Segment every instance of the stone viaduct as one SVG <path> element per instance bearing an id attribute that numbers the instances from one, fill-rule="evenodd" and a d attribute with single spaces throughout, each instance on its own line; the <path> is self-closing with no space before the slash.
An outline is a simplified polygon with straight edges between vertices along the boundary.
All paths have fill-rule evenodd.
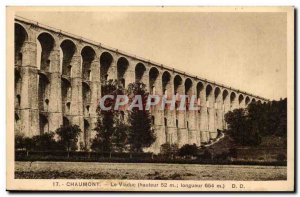
<path id="1" fill-rule="evenodd" d="M 170 96 L 178 94 L 196 95 L 198 100 L 197 104 L 201 109 L 197 111 L 165 111 L 153 109 L 151 113 L 157 139 L 151 150 L 159 153 L 161 143 L 177 143 L 181 146 L 186 143 L 199 145 L 217 137 L 217 129 L 221 130 L 225 128 L 224 114 L 228 111 L 237 108 L 244 108 L 251 102 L 266 102 L 266 99 L 197 77 L 181 71 L 141 58 L 126 53 L 74 35 L 16 16 L 14 25 L 15 32 L 15 133 L 21 132 L 28 136 L 38 135 L 45 132 L 54 131 L 61 125 L 74 124 L 79 125 L 83 132 L 80 141 L 83 146 L 89 146 L 97 116 L 96 110 L 97 102 L 101 95 L 101 79 L 118 79 L 124 86 L 135 81 L 141 81 L 146 84 L 150 93 Z"/>

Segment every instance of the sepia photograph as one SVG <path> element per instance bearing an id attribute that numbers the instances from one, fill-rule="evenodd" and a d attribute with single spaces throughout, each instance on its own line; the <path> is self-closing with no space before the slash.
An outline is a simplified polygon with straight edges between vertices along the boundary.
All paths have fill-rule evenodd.
<path id="1" fill-rule="evenodd" d="M 294 18 L 294 7 L 29 7 L 18 7 L 10 6 L 6 8 L 7 43 L 7 190 L 56 191 L 159 191 L 194 192 L 209 191 L 214 192 L 237 191 L 294 191 Z"/>

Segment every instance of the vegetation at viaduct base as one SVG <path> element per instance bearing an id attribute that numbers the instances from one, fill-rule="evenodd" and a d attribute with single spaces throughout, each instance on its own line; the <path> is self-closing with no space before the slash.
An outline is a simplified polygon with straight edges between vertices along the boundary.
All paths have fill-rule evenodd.
<path id="1" fill-rule="evenodd" d="M 111 110 L 97 110 L 98 118 L 95 130 L 95 136 L 91 144 L 91 150 L 87 150 L 87 148 L 78 143 L 78 139 L 82 132 L 76 124 L 58 128 L 55 132 L 44 133 L 40 135 L 30 138 L 19 135 L 15 136 L 16 160 L 38 160 L 97 161 L 128 162 L 156 162 L 179 163 L 251 164 L 286 165 L 287 131 L 287 99 L 265 103 L 256 102 L 250 103 L 246 109 L 236 109 L 225 114 L 225 120 L 228 126 L 228 130 L 219 131 L 219 142 L 215 143 L 213 141 L 207 144 L 202 144 L 200 147 L 195 144 L 186 144 L 179 148 L 177 144 L 162 144 L 160 154 L 155 155 L 146 151 L 154 142 L 156 138 L 151 119 L 150 112 L 145 109 L 148 93 L 143 83 L 135 83 L 129 84 L 127 90 L 123 89 L 121 85 L 116 81 L 110 80 L 103 83 L 101 91 L 103 95 L 109 94 L 118 95 L 126 94 L 130 99 L 137 95 L 141 95 L 143 102 L 143 110 L 133 108 L 130 112 L 126 113 L 121 110 L 114 111 L 115 99 L 108 99 L 104 102 L 106 107 L 112 106 Z"/>
<path id="2" fill-rule="evenodd" d="M 287 99 L 278 101 L 273 101 L 268 103 L 262 104 L 258 102 L 249 104 L 249 106 L 245 109 L 236 109 L 227 113 L 225 116 L 225 120 L 228 125 L 228 134 L 233 138 L 236 143 L 240 145 L 253 146 L 257 146 L 263 143 L 264 138 L 269 137 L 281 138 L 286 146 L 287 134 Z"/>

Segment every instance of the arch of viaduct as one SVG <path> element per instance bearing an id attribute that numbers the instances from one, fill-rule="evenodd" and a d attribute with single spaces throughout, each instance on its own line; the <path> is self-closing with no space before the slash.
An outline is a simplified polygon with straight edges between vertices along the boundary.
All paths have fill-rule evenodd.
<path id="1" fill-rule="evenodd" d="M 177 143 L 181 146 L 188 143 L 198 145 L 217 137 L 217 130 L 222 130 L 227 126 L 224 120 L 224 114 L 228 111 L 238 108 L 243 108 L 252 102 L 266 102 L 266 99 L 202 79 L 177 70 L 126 54 L 117 50 L 104 47 L 98 44 L 67 33 L 20 18 L 15 18 L 15 130 L 29 136 L 37 135 L 42 133 L 56 130 L 60 125 L 77 124 L 84 131 L 80 139 L 82 146 L 89 147 L 97 117 L 96 109 L 101 93 L 101 80 L 116 79 L 125 87 L 130 83 L 137 81 L 145 83 L 151 94 L 165 95 L 169 97 L 178 94 L 197 95 L 197 105 L 201 108 L 197 111 L 174 111 L 167 110 L 163 111 L 154 109 L 151 112 L 157 139 L 150 151 L 159 152 L 161 143 Z"/>

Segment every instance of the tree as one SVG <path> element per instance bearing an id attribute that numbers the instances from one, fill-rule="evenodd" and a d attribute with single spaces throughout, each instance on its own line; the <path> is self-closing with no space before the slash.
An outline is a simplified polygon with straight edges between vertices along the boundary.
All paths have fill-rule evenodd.
<path id="1" fill-rule="evenodd" d="M 82 132 L 79 126 L 77 125 L 69 125 L 67 126 L 62 126 L 56 130 L 56 134 L 58 135 L 59 139 L 58 138 L 58 143 L 61 144 L 65 151 L 66 150 L 68 153 L 68 158 L 69 156 L 69 152 L 72 150 L 77 150 L 78 146 L 77 148 L 78 137 L 79 137 L 81 132 Z"/>
<path id="2" fill-rule="evenodd" d="M 197 156 L 199 151 L 199 150 L 196 144 L 190 145 L 191 144 L 187 144 L 183 145 L 179 150 L 178 153 L 179 156 L 186 157 Z"/>
<path id="3" fill-rule="evenodd" d="M 26 137 L 23 135 L 16 135 L 15 138 L 15 148 L 18 149 L 26 150 L 27 156 L 30 150 L 31 151 L 46 151 L 61 150 L 61 145 L 54 140 L 54 133 L 52 132 L 48 132 L 40 135 L 38 135 L 31 137 Z"/>
<path id="4" fill-rule="evenodd" d="M 151 120 L 149 112 L 136 110 L 137 111 L 132 111 L 130 114 L 129 123 L 130 121 L 130 128 L 129 132 L 128 141 L 131 146 L 131 150 L 134 152 L 142 152 L 142 148 L 150 147 L 156 139 L 154 131 L 152 128 L 151 124 Z"/>
<path id="5" fill-rule="evenodd" d="M 225 114 L 225 120 L 228 124 L 228 129 L 229 133 L 234 140 L 241 145 L 247 145 L 252 146 L 259 145 L 262 141 L 262 137 L 273 136 L 282 137 L 286 140 L 287 128 L 287 98 L 279 101 L 273 101 L 266 103 L 254 102 L 250 103 L 246 109 L 237 109 L 229 112 Z"/>
<path id="6" fill-rule="evenodd" d="M 18 135 L 15 135 L 15 147 L 16 151 L 18 149 L 24 149 L 24 135 L 20 134 L 16 134 Z"/>
<path id="7" fill-rule="evenodd" d="M 114 116 L 113 112 L 105 111 L 101 111 L 99 107 L 97 110 L 97 112 L 98 116 L 95 129 L 94 130 L 96 131 L 96 135 L 92 142 L 91 149 L 95 151 L 110 151 L 112 150 L 112 146 L 111 137 L 113 133 L 113 123 L 114 125 L 113 116 Z"/>
<path id="8" fill-rule="evenodd" d="M 287 131 L 287 99 L 283 99 L 283 100 L 276 101 L 272 101 L 267 103 L 262 104 L 258 102 L 254 102 L 249 105 L 247 109 L 248 111 L 248 116 L 251 121 L 252 121 L 252 124 L 256 124 L 260 134 L 263 136 L 273 136 L 271 135 L 277 136 L 286 137 Z"/>
<path id="9" fill-rule="evenodd" d="M 116 122 L 118 116 L 119 117 L 121 112 L 114 110 L 115 103 L 115 99 L 117 95 L 124 95 L 124 89 L 119 85 L 118 81 L 114 80 L 107 80 L 109 81 L 103 80 L 101 90 L 102 96 L 109 95 L 113 95 L 113 99 L 110 98 L 105 100 L 104 106 L 112 108 L 109 110 L 103 110 L 98 106 L 97 111 L 98 116 L 96 126 L 94 129 L 96 131 L 96 135 L 92 142 L 91 149 L 95 151 L 110 152 L 114 150 L 114 144 L 118 147 L 115 149 L 120 149 L 121 144 L 124 139 L 124 133 L 123 133 L 125 125 L 120 122 Z M 117 127 L 123 127 L 122 131 Z M 116 131 L 120 131 L 120 133 Z M 117 141 L 120 140 L 120 142 Z"/>
<path id="10" fill-rule="evenodd" d="M 242 145 L 256 145 L 260 144 L 261 140 L 261 137 L 257 129 L 257 122 L 253 122 L 248 116 L 248 113 L 246 109 L 236 109 L 234 110 L 229 112 L 225 114 L 225 120 L 228 124 L 228 130 L 231 137 L 238 143 Z"/>
<path id="11" fill-rule="evenodd" d="M 115 117 L 115 123 L 111 140 L 113 146 L 113 150 L 116 152 L 124 152 L 122 151 L 126 150 L 126 146 L 128 143 L 128 134 L 130 126 L 124 122 L 123 118 L 117 117 Z"/>
<path id="12" fill-rule="evenodd" d="M 142 83 L 138 82 L 139 83 L 132 83 L 128 85 L 128 94 L 130 99 L 128 100 L 132 101 L 134 97 L 139 96 L 141 96 L 142 100 L 142 110 L 141 110 L 137 107 L 132 108 L 132 109 L 129 113 L 129 119 L 130 127 L 128 137 L 128 142 L 130 145 L 131 151 L 136 152 L 142 152 L 144 148 L 149 147 L 154 143 L 156 138 L 153 127 L 152 126 L 151 116 L 149 110 L 146 110 L 146 106 L 148 95 L 146 91 L 146 85 Z"/>
<path id="13" fill-rule="evenodd" d="M 31 139 L 33 138 L 26 137 L 22 134 L 19 134 L 15 136 L 15 149 L 18 150 L 18 149 L 25 150 L 28 156 L 28 152 L 35 149 L 35 145 L 33 140 Z"/>
<path id="14" fill-rule="evenodd" d="M 128 135 L 129 125 L 124 122 L 124 120 L 114 113 L 114 116 L 112 120 L 113 124 L 112 125 L 109 129 L 102 126 L 103 124 L 103 119 L 99 118 L 98 121 L 97 126 L 95 130 L 97 130 L 97 134 L 92 143 L 91 149 L 98 152 L 122 152 L 127 149 L 126 148 L 127 143 L 128 139 Z"/>
<path id="15" fill-rule="evenodd" d="M 160 152 L 161 154 L 166 156 L 168 158 L 173 158 L 175 154 L 176 156 L 178 152 L 178 145 L 176 144 L 164 143 L 166 144 L 162 144 L 161 147 Z"/>
<path id="16" fill-rule="evenodd" d="M 32 137 L 32 141 L 34 145 L 34 149 L 38 151 L 45 151 L 60 150 L 61 148 L 60 144 L 57 143 L 54 139 L 55 132 L 48 132 L 40 135 L 37 135 Z M 29 141 L 28 143 L 30 143 Z"/>

